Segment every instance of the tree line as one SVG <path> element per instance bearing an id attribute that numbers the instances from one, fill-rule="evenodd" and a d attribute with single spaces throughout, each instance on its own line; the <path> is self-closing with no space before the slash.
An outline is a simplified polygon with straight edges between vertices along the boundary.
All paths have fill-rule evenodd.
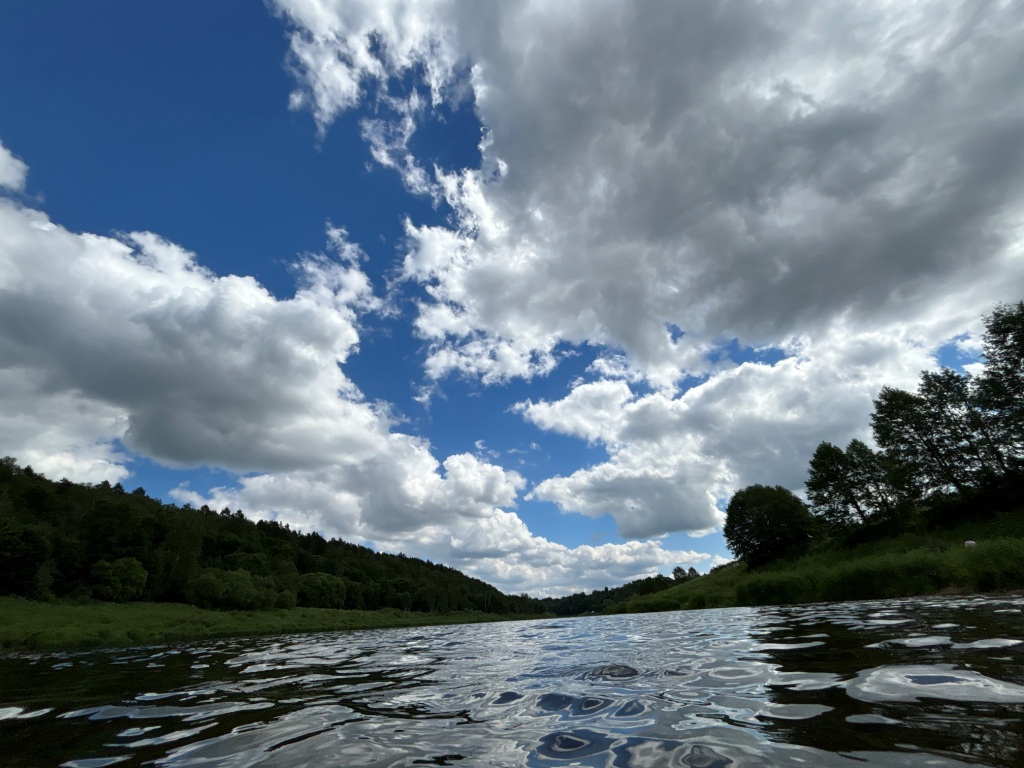
<path id="1" fill-rule="evenodd" d="M 944 368 L 937 372 L 923 372 L 915 392 L 884 386 L 875 400 L 871 423 L 876 448 L 854 438 L 844 449 L 823 441 L 811 457 L 806 484 L 807 504 L 786 488 L 754 485 L 737 492 L 730 501 L 724 533 L 729 548 L 752 568 L 803 553 L 815 538 L 849 538 L 859 531 L 897 531 L 925 512 L 931 524 L 951 522 L 958 516 L 991 512 L 1002 506 L 1016 506 L 1024 475 L 1024 302 L 998 306 L 984 320 L 981 370 L 976 375 Z"/>
<path id="2" fill-rule="evenodd" d="M 542 598 L 539 602 L 545 611 L 560 617 L 581 615 L 602 612 L 616 604 L 637 596 L 655 593 L 699 576 L 695 568 L 684 569 L 678 566 L 674 568 L 672 578 L 659 574 L 653 576 L 640 578 L 618 587 L 575 593 L 567 596 Z"/>
<path id="3" fill-rule="evenodd" d="M 543 612 L 540 602 L 526 595 L 512 596 L 450 567 L 402 555 L 378 553 L 366 547 L 312 533 L 301 533 L 275 521 L 251 521 L 241 512 L 167 504 L 149 497 L 141 487 L 129 493 L 119 484 L 76 484 L 67 480 L 53 481 L 10 457 L 0 458 L 0 593 L 45 600 L 59 598 L 84 600 L 182 602 L 206 608 L 235 609 L 289 608 L 299 606 L 372 610 L 390 608 L 437 613 L 471 610 L 497 614 L 535 614 Z"/>

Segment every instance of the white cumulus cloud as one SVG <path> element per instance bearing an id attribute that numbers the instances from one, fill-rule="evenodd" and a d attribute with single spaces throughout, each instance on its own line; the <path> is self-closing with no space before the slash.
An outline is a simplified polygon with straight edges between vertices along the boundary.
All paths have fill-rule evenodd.
<path id="1" fill-rule="evenodd" d="M 0 142 L 0 188 L 5 188 L 17 192 L 23 191 L 27 176 L 28 166 L 14 155 Z"/>

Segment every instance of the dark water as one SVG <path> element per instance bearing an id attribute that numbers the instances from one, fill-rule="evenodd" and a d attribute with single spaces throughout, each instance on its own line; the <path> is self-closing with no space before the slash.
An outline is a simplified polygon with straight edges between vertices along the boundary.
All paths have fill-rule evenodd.
<path id="1" fill-rule="evenodd" d="M 1024 598 L 932 598 L 763 609 L 732 609 L 404 630 L 335 633 L 0 659 L 0 765 L 324 766 L 675 766 L 697 768 L 1024 765 Z"/>

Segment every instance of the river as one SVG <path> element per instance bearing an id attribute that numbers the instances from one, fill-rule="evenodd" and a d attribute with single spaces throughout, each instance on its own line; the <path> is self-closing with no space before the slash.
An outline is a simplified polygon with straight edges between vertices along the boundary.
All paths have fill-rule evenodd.
<path id="1" fill-rule="evenodd" d="M 933 598 L 766 608 L 751 608 L 238 639 L 80 653 L 10 655 L 0 658 L 0 766 L 106 766 L 674 766 L 694 768 L 1023 766 L 1024 757 L 1024 597 Z"/>

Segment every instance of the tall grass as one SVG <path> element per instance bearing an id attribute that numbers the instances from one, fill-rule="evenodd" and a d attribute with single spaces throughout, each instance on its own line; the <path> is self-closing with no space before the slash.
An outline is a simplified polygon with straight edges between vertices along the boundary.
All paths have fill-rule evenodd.
<path id="1" fill-rule="evenodd" d="M 62 649 L 143 645 L 198 639 L 307 632 L 435 625 L 506 620 L 512 617 L 474 612 L 460 612 L 448 614 L 430 614 L 389 609 L 367 611 L 303 608 L 262 611 L 234 611 L 206 610 L 187 605 L 162 603 L 91 603 L 87 604 L 45 603 L 14 597 L 0 597 L 0 649 L 15 650 Z"/>
<path id="2" fill-rule="evenodd" d="M 957 592 L 1001 591 L 1024 588 L 1024 514 L 1002 515 L 990 520 L 969 522 L 955 529 L 905 535 L 851 547 L 830 546 L 795 560 L 776 563 L 759 571 L 749 571 L 743 563 L 735 563 L 661 592 L 636 598 L 612 607 L 613 612 L 637 612 L 745 605 L 766 605 L 885 598 L 931 594 L 944 591 Z M 976 539 L 977 547 L 964 548 L 963 540 Z"/>

